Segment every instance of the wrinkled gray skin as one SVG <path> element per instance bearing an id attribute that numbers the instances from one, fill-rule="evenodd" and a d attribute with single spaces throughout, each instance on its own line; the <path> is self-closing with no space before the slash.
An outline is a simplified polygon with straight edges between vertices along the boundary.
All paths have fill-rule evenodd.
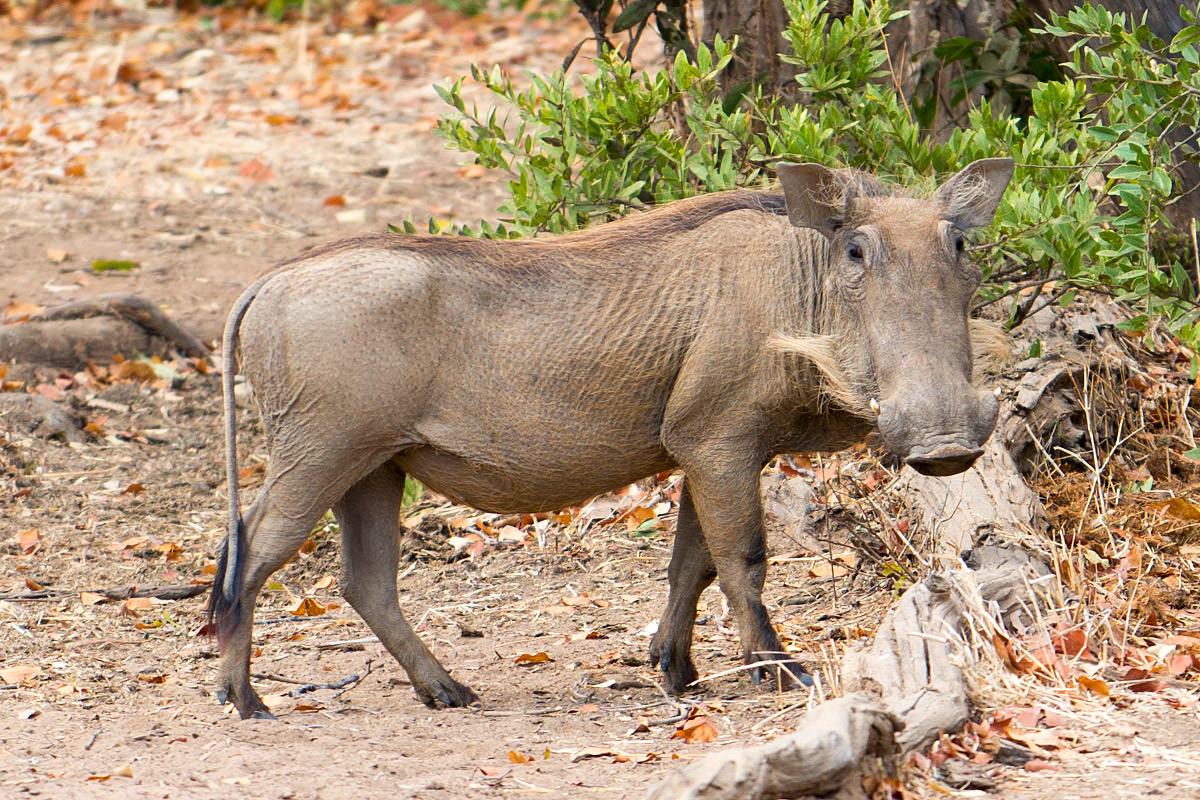
<path id="1" fill-rule="evenodd" d="M 294 554 L 330 506 L 342 530 L 345 596 L 407 672 L 420 699 L 429 706 L 473 704 L 477 695 L 451 677 L 406 623 L 397 600 L 398 520 L 405 474 L 464 504 L 495 512 L 559 509 L 668 468 L 685 471 L 665 612 L 649 649 L 672 691 L 683 691 L 697 675 L 689 653 L 698 596 L 715 577 L 736 615 L 744 658 L 783 683 L 807 673 L 785 655 L 764 607 L 765 548 L 759 489 L 760 470 L 773 455 L 789 451 L 835 450 L 857 442 L 876 425 L 888 447 L 922 472 L 947 475 L 970 467 L 995 424 L 996 399 L 973 388 L 967 309 L 980 277 L 962 252 L 962 232 L 990 222 L 1014 167 L 1006 158 L 975 162 L 925 200 L 903 196 L 859 172 L 781 163 L 783 195 L 745 191 L 693 198 L 589 231 L 517 242 L 384 235 L 343 241 L 279 266 L 247 289 L 231 312 L 225 335 L 225 385 L 231 524 L 209 608 L 221 648 L 218 697 L 232 701 L 243 718 L 269 714 L 248 680 L 253 608 L 264 581 Z M 263 415 L 270 457 L 265 486 L 242 520 L 238 517 L 231 356 L 240 338 L 240 361 Z M 809 359 L 778 345 L 778 336 L 834 342 L 837 366 L 818 371 Z M 821 389 L 842 380 L 840 400 Z"/>

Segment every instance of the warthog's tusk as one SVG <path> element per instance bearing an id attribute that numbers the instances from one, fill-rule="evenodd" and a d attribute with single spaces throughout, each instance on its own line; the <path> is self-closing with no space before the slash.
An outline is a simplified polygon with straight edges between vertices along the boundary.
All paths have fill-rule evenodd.
<path id="1" fill-rule="evenodd" d="M 996 398 L 999 399 L 1002 397 L 1002 392 L 1001 388 L 997 386 L 993 389 L 993 393 Z"/>
<path id="2" fill-rule="evenodd" d="M 869 398 L 869 407 L 872 413 L 876 415 L 880 415 L 880 407 L 879 403 L 876 398 Z"/>

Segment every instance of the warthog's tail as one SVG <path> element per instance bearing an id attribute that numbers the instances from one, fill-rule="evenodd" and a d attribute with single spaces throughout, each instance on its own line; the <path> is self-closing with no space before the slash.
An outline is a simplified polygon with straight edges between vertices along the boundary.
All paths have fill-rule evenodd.
<path id="1" fill-rule="evenodd" d="M 239 473 L 237 463 L 236 436 L 236 406 L 234 390 L 236 366 L 235 352 L 242 318 L 268 276 L 260 278 L 250 285 L 237 300 L 227 319 L 222 339 L 222 380 L 227 482 L 229 511 L 228 531 L 222 545 L 208 608 L 208 632 L 217 634 L 219 648 L 223 649 L 229 635 L 239 625 L 243 611 L 241 601 L 244 578 L 245 555 L 248 545 L 238 497 Z"/>

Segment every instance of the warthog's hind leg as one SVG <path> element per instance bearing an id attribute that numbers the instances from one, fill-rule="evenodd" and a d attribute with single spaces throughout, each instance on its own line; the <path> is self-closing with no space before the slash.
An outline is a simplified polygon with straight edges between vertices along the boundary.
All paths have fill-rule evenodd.
<path id="1" fill-rule="evenodd" d="M 353 486 L 333 508 L 341 529 L 345 578 L 344 596 L 406 671 L 419 698 L 427 706 L 462 707 L 479 701 L 471 689 L 453 679 L 408 624 L 399 608 L 397 590 L 397 568 L 399 552 L 399 517 L 406 475 L 391 463 L 386 463 Z"/>
<path id="2" fill-rule="evenodd" d="M 271 503 L 271 492 L 264 490 L 245 514 L 245 535 L 249 541 L 246 551 L 239 617 L 235 620 L 232 629 L 218 631 L 221 655 L 216 695 L 219 703 L 231 702 L 242 718 L 274 718 L 250 684 L 249 664 L 252 645 L 252 632 L 255 603 L 260 590 L 266 579 L 297 552 L 307 538 L 323 511 L 315 511 L 301 517 L 289 517 Z"/>
<path id="3" fill-rule="evenodd" d="M 717 573 L 702 534 L 685 479 L 681 494 L 676 531 L 668 572 L 669 590 L 667 605 L 650 645 L 650 661 L 664 672 L 668 690 L 681 694 L 698 676 L 690 653 L 698 600 L 704 589 L 712 583 Z"/>

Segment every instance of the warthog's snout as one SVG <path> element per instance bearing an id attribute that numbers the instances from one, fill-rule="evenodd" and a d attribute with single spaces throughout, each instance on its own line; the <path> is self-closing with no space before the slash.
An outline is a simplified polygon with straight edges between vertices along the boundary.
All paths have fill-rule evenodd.
<path id="1" fill-rule="evenodd" d="M 880 432 L 889 448 L 921 474 L 936 476 L 949 476 L 968 470 L 983 452 L 983 445 L 992 433 L 998 416 L 998 401 L 990 391 L 978 392 L 968 386 L 965 391 L 945 393 L 912 390 L 881 404 L 878 422 Z"/>

